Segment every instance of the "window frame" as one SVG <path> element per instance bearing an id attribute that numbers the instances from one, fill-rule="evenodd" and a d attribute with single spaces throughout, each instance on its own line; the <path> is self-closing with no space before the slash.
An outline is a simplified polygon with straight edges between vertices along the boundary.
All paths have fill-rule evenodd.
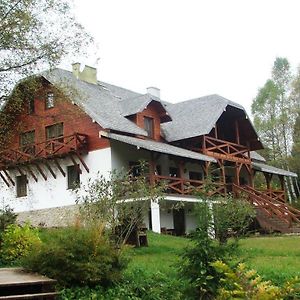
<path id="1" fill-rule="evenodd" d="M 28 114 L 31 115 L 35 113 L 35 101 L 34 97 L 30 97 L 28 100 Z"/>
<path id="2" fill-rule="evenodd" d="M 57 123 L 49 125 L 45 127 L 45 133 L 46 139 L 47 141 L 55 139 L 60 139 L 61 137 L 63 142 L 64 130 L 64 123 L 62 122 L 59 123 Z M 61 131 L 59 135 L 53 135 L 53 134 L 49 136 L 48 133 L 48 131 L 52 128 L 58 127 L 57 128 L 59 127 L 57 126 L 61 126 L 61 130 L 55 129 L 54 132 L 56 133 L 60 131 Z"/>
<path id="3" fill-rule="evenodd" d="M 67 189 L 69 190 L 73 190 L 80 186 L 80 177 L 81 173 L 80 166 L 78 165 L 69 165 L 71 166 L 67 166 Z"/>
<path id="4" fill-rule="evenodd" d="M 19 138 L 19 148 L 24 152 L 28 154 L 30 154 L 34 155 L 35 153 L 35 131 L 34 129 L 32 130 L 20 133 Z M 33 137 L 32 142 L 26 142 L 26 140 L 25 136 L 31 134 L 33 134 Z M 27 138 L 27 140 L 31 140 L 29 139 Z"/>
<path id="5" fill-rule="evenodd" d="M 17 198 L 26 197 L 27 195 L 28 182 L 27 175 L 18 175 L 20 176 L 16 176 L 16 196 Z"/>
<path id="6" fill-rule="evenodd" d="M 154 118 L 148 116 L 144 116 L 144 128 L 147 133 L 148 133 L 148 137 L 150 138 L 154 138 L 155 134 L 154 133 Z"/>
<path id="7" fill-rule="evenodd" d="M 49 92 L 46 94 L 45 105 L 45 109 L 47 110 L 55 107 L 55 97 L 53 92 Z"/>

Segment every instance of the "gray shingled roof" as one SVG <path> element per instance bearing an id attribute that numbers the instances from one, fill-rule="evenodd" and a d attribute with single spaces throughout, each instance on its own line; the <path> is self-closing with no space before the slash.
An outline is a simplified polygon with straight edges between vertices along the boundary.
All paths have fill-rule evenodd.
<path id="1" fill-rule="evenodd" d="M 127 116 L 135 114 L 141 112 L 147 107 L 150 102 L 155 101 L 160 102 L 164 108 L 165 106 L 164 102 L 163 104 L 160 99 L 152 95 L 148 94 L 143 94 L 145 95 L 140 95 L 134 98 L 128 99 L 126 99 L 120 102 L 120 107 L 122 116 Z"/>
<path id="2" fill-rule="evenodd" d="M 120 100 L 132 97 L 136 97 L 138 94 L 122 88 L 100 82 L 96 85 L 75 78 L 71 72 L 60 69 L 55 69 L 51 71 L 42 73 L 42 76 L 48 81 L 57 87 L 59 87 L 77 104 L 93 119 L 104 128 L 119 131 L 124 131 L 132 134 L 147 135 L 146 131 L 136 125 L 121 115 L 119 104 Z"/>
<path id="3" fill-rule="evenodd" d="M 181 148 L 171 145 L 164 143 L 151 140 L 146 140 L 128 136 L 111 133 L 102 132 L 102 135 L 108 138 L 121 142 L 135 146 L 144 149 L 151 151 L 182 157 L 197 160 L 215 162 L 217 161 L 214 158 L 195 152 Z"/>
<path id="4" fill-rule="evenodd" d="M 259 161 L 266 162 L 266 159 L 258 153 L 255 151 L 251 151 L 250 154 L 250 158 L 254 160 Z"/>
<path id="5" fill-rule="evenodd" d="M 216 94 L 182 102 L 175 104 L 167 104 L 167 108 L 173 121 L 162 125 L 162 127 L 165 139 L 169 142 L 180 140 L 202 135 L 209 133 L 228 105 L 245 111 L 242 106 Z"/>
<path id="6" fill-rule="evenodd" d="M 270 173 L 278 175 L 288 176 L 293 177 L 297 177 L 297 174 L 293 172 L 288 171 L 271 166 L 269 166 L 269 165 L 257 162 L 253 162 L 252 164 L 253 168 L 259 171 L 264 172 Z"/>

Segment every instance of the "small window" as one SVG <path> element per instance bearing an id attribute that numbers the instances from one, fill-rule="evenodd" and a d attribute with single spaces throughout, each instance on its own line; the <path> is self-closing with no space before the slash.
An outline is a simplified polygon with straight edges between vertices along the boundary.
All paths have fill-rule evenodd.
<path id="1" fill-rule="evenodd" d="M 154 122 L 153 118 L 148 117 L 144 117 L 144 128 L 148 134 L 148 137 L 153 138 L 154 136 Z"/>
<path id="2" fill-rule="evenodd" d="M 28 101 L 28 114 L 33 114 L 35 112 L 35 108 L 34 97 L 31 97 Z"/>
<path id="3" fill-rule="evenodd" d="M 23 197 L 27 196 L 27 183 L 28 185 L 27 177 L 26 175 L 16 176 L 16 187 L 17 197 Z"/>
<path id="4" fill-rule="evenodd" d="M 79 165 L 71 165 L 73 166 L 68 166 L 67 169 L 68 187 L 68 189 L 74 189 L 80 185 L 80 169 Z"/>
<path id="5" fill-rule="evenodd" d="M 54 107 L 54 93 L 52 92 L 48 92 L 50 93 L 47 93 L 45 105 L 46 109 L 49 109 Z"/>
<path id="6" fill-rule="evenodd" d="M 46 127 L 46 139 L 49 140 L 59 138 L 63 136 L 63 123 L 60 123 L 52 125 Z"/>
<path id="7" fill-rule="evenodd" d="M 20 147 L 22 151 L 28 154 L 30 154 L 34 155 L 35 153 L 35 144 L 34 146 L 35 140 L 35 132 L 34 130 L 32 131 L 25 132 L 20 134 Z"/>

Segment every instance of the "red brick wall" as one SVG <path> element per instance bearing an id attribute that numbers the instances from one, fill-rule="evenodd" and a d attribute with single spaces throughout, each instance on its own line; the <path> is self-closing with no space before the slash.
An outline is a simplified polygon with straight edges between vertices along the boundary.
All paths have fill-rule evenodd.
<path id="1" fill-rule="evenodd" d="M 58 123 L 63 122 L 64 126 L 64 135 L 66 136 L 71 135 L 76 132 L 88 135 L 89 147 L 89 151 L 110 147 L 109 141 L 104 138 L 99 138 L 99 130 L 104 130 L 77 106 L 57 95 L 55 95 L 55 107 L 48 109 L 45 108 L 45 99 L 47 96 L 47 92 L 52 90 L 47 87 L 38 93 L 34 100 L 35 110 L 34 114 L 28 114 L 28 108 L 27 103 L 24 103 L 24 112 L 16 118 L 16 131 L 8 148 L 15 148 L 19 147 L 19 136 L 21 132 L 35 130 L 35 143 L 45 142 L 46 137 L 45 127 L 51 125 Z"/>

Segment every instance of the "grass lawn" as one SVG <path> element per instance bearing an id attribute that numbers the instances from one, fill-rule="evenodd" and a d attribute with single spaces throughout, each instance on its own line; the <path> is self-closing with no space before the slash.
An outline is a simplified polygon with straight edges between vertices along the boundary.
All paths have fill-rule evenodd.
<path id="1" fill-rule="evenodd" d="M 283 282 L 296 276 L 300 276 L 300 236 L 269 236 L 267 237 L 251 237 L 240 241 L 240 245 L 241 251 L 240 255 L 242 259 L 244 259 L 246 264 L 250 267 L 257 270 L 259 274 L 263 276 L 266 279 L 271 279 L 275 283 L 280 284 Z"/>
<path id="2" fill-rule="evenodd" d="M 265 236 L 263 237 L 250 237 L 240 241 L 240 251 L 238 260 L 244 261 L 248 267 L 254 269 L 267 280 L 271 280 L 278 285 L 296 276 L 300 276 L 300 236 Z M 185 247 L 189 246 L 192 243 L 186 238 L 155 234 L 148 231 L 148 237 L 149 247 L 136 248 L 129 251 L 132 258 L 129 266 L 129 270 L 138 267 L 145 269 L 151 272 L 159 271 L 163 273 L 174 274 L 177 269 L 173 267 L 179 260 L 179 255 L 183 252 Z"/>
<path id="3" fill-rule="evenodd" d="M 163 273 L 171 273 L 176 272 L 174 266 L 179 260 L 179 256 L 184 250 L 191 242 L 186 238 L 178 237 L 167 235 L 161 235 L 153 233 L 148 231 L 147 235 L 149 247 L 134 248 L 130 250 L 131 261 L 129 265 L 129 269 L 134 269 L 132 268 L 139 267 L 145 269 L 151 272 L 159 271 Z"/>

